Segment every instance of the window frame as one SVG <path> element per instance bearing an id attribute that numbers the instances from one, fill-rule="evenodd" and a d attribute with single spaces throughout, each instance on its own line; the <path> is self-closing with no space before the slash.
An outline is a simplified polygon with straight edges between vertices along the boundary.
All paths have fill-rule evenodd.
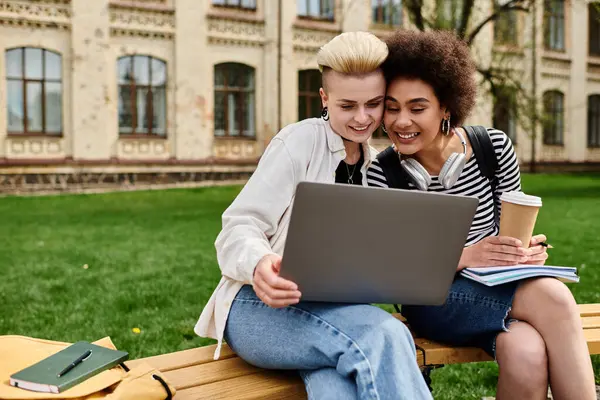
<path id="1" fill-rule="evenodd" d="M 544 145 L 553 146 L 563 146 L 564 144 L 565 110 L 564 95 L 560 90 L 549 90 L 543 93 L 543 99 L 544 115 L 542 135 Z"/>
<path id="2" fill-rule="evenodd" d="M 508 10 L 499 13 L 493 24 L 493 41 L 494 45 L 509 47 L 521 47 L 520 28 L 520 16 L 517 10 Z M 494 2 L 494 7 L 498 7 L 498 3 Z M 510 33 L 514 33 L 511 36 Z"/>
<path id="3" fill-rule="evenodd" d="M 119 137 L 124 138 L 168 138 L 168 94 L 167 90 L 168 86 L 168 63 L 164 60 L 160 58 L 145 54 L 130 54 L 117 58 L 117 80 L 118 98 L 117 109 L 118 129 Z M 150 94 L 149 98 L 152 102 L 150 106 L 146 103 L 146 110 L 150 109 L 152 112 L 146 115 L 146 121 L 148 125 L 147 132 L 136 132 L 138 118 L 137 117 L 137 94 L 139 88 L 146 89 Z M 131 109 L 132 122 L 131 131 L 121 131 L 122 127 L 119 121 L 120 117 L 121 87 L 129 87 L 130 93 L 129 105 Z M 164 117 L 165 121 L 164 132 L 158 133 L 153 132 L 153 119 L 155 110 L 154 99 L 155 90 L 162 90 L 164 93 Z M 148 58 L 148 84 L 137 84 L 135 76 L 135 57 Z M 119 68 L 119 62 L 127 59 L 131 59 L 131 69 L 129 72 L 133 78 L 130 83 L 120 83 Z M 154 59 L 163 64 L 164 72 L 164 83 L 159 85 L 152 84 L 152 63 Z"/>
<path id="4" fill-rule="evenodd" d="M 544 0 L 543 7 L 543 23 L 544 45 L 545 50 L 557 52 L 566 52 L 567 45 L 566 42 L 567 37 L 566 28 L 566 0 Z M 556 22 L 553 26 L 556 31 L 558 27 L 562 27 L 561 47 L 556 46 L 556 39 L 552 42 L 552 36 L 550 31 L 551 27 L 551 21 Z M 554 10 L 555 2 L 560 2 L 562 6 L 559 11 Z M 554 36 L 558 37 L 558 33 L 553 30 Z"/>
<path id="5" fill-rule="evenodd" d="M 321 74 L 318 69 L 305 69 L 298 71 L 298 120 L 302 120 L 308 118 L 320 116 L 320 110 L 316 110 L 318 111 L 316 115 L 311 115 L 308 111 L 306 116 L 302 117 L 300 112 L 302 103 L 304 103 L 306 110 L 311 110 L 312 106 L 311 100 L 318 99 L 320 104 L 322 104 L 318 88 L 315 92 L 311 86 L 311 83 L 317 74 L 320 82 Z"/>
<path id="6" fill-rule="evenodd" d="M 246 64 L 235 62 L 226 62 L 213 65 L 214 74 L 213 99 L 214 108 L 213 117 L 213 137 L 216 139 L 225 138 L 227 139 L 252 140 L 257 140 L 256 117 L 256 72 L 255 68 Z M 227 101 L 229 93 L 244 94 L 252 93 L 253 97 L 253 104 L 254 110 L 252 114 L 254 131 L 252 136 L 247 136 L 243 134 L 246 124 L 245 119 L 246 115 L 245 113 L 247 108 L 242 100 L 240 101 L 241 97 L 236 96 L 235 111 L 237 113 L 236 117 L 240 126 L 240 135 L 230 135 L 228 112 L 229 114 L 229 102 Z M 239 68 L 241 65 L 247 72 L 252 74 L 252 86 L 245 89 L 238 86 L 228 86 L 228 75 L 233 72 L 228 68 Z M 217 92 L 224 93 L 223 115 L 225 116 L 224 135 L 216 135 L 217 101 Z M 223 78 L 223 84 L 222 88 L 216 85 L 217 75 L 219 70 L 226 72 Z"/>
<path id="7" fill-rule="evenodd" d="M 600 57 L 600 1 L 588 3 L 588 55 L 596 57 Z"/>
<path id="8" fill-rule="evenodd" d="M 517 145 L 518 129 L 518 116 L 517 95 L 514 89 L 507 88 L 503 88 L 496 93 L 493 100 L 493 113 L 492 117 L 493 121 L 493 126 L 498 129 L 503 131 L 511 140 L 514 145 Z M 498 107 L 502 107 L 502 109 L 508 118 L 508 129 L 504 129 L 503 124 L 498 122 Z"/>
<path id="9" fill-rule="evenodd" d="M 600 94 L 592 94 L 588 96 L 587 113 L 588 122 L 587 129 L 587 148 L 600 148 Z M 592 120 L 596 120 L 594 125 L 595 129 L 592 132 Z"/>
<path id="10" fill-rule="evenodd" d="M 41 47 L 29 46 L 7 48 L 4 53 L 5 59 L 5 63 L 9 52 L 21 50 L 21 65 L 20 78 L 9 77 L 8 72 L 5 73 L 5 80 L 7 84 L 6 93 L 8 93 L 8 82 L 21 82 L 22 89 L 23 123 L 23 131 L 10 131 L 8 124 L 8 114 L 7 116 L 6 127 L 8 136 L 33 136 L 56 137 L 62 137 L 64 133 L 64 122 L 63 117 L 64 109 L 63 94 L 64 96 L 63 75 L 63 58 L 61 53 Z M 61 96 L 60 113 L 60 130 L 57 132 L 47 132 L 46 106 L 46 83 L 58 83 L 61 85 L 60 92 Z M 41 129 L 38 131 L 29 131 L 28 126 L 28 110 L 27 91 L 28 83 L 39 83 L 41 86 Z M 26 49 L 34 49 L 41 50 L 42 54 L 41 61 L 41 78 L 27 78 L 26 73 L 27 68 L 26 53 Z M 46 53 L 51 53 L 59 57 L 60 79 L 46 78 Z M 9 100 L 7 95 L 6 101 L 8 110 Z"/>
<path id="11" fill-rule="evenodd" d="M 215 3 L 215 0 L 211 0 L 211 6 L 220 8 L 237 10 L 244 11 L 256 11 L 257 9 L 257 0 L 253 0 L 253 6 L 245 6 L 242 4 L 244 0 L 223 0 L 225 4 L 221 4 Z M 237 2 L 237 4 L 229 4 L 229 2 Z"/>
<path id="12" fill-rule="evenodd" d="M 391 29 L 394 28 L 399 28 L 403 26 L 404 13 L 402 0 L 371 0 L 371 23 L 377 27 L 383 27 Z M 388 23 L 384 19 L 383 12 L 384 6 L 388 7 L 387 11 L 390 19 Z M 394 16 L 399 12 L 398 23 L 394 23 Z M 383 4 L 385 2 L 388 4 Z M 377 11 L 375 15 L 375 10 Z"/>
<path id="13" fill-rule="evenodd" d="M 319 3 L 319 15 L 315 16 L 311 15 L 310 0 L 295 0 L 298 2 L 304 1 L 307 9 L 306 14 L 300 14 L 298 11 L 298 3 L 296 4 L 297 8 L 296 14 L 298 19 L 319 21 L 331 22 L 335 22 L 335 8 L 336 4 L 335 0 L 317 0 Z M 331 10 L 331 17 L 324 15 L 324 3 L 326 2 L 330 4 Z"/>

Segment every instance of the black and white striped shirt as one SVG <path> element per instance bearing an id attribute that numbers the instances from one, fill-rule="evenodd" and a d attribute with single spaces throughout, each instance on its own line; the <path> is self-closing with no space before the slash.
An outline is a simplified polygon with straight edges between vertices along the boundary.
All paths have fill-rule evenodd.
<path id="1" fill-rule="evenodd" d="M 486 237 L 498 234 L 499 228 L 494 221 L 494 200 L 490 183 L 478 166 L 474 153 L 467 163 L 455 185 L 450 189 L 445 189 L 439 182 L 437 176 L 432 176 L 432 182 L 429 187 L 429 191 L 442 193 L 475 196 L 479 198 L 479 203 L 465 246 L 469 246 L 476 243 Z M 500 195 L 504 192 L 521 190 L 520 174 L 518 162 L 511 141 L 505 133 L 499 130 L 488 128 L 499 164 L 496 174 L 497 179 L 496 196 L 497 207 L 500 211 Z M 386 179 L 378 160 L 374 160 L 367 172 L 367 181 L 369 186 L 388 187 Z M 413 184 L 409 182 L 409 189 L 418 190 Z"/>

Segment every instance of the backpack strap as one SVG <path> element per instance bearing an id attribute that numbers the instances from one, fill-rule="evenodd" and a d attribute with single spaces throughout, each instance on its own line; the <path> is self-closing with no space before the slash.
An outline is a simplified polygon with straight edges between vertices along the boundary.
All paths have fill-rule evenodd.
<path id="1" fill-rule="evenodd" d="M 494 212 L 496 223 L 499 224 L 499 213 L 497 208 L 496 195 L 497 182 L 496 175 L 498 165 L 498 161 L 491 138 L 486 128 L 482 126 L 463 126 L 466 132 L 472 147 L 480 170 L 490 183 L 494 200 Z"/>
<path id="2" fill-rule="evenodd" d="M 377 155 L 377 159 L 383 171 L 387 181 L 388 187 L 398 189 L 409 189 L 408 178 L 407 178 L 401 166 L 398 155 L 392 146 L 390 146 Z"/>

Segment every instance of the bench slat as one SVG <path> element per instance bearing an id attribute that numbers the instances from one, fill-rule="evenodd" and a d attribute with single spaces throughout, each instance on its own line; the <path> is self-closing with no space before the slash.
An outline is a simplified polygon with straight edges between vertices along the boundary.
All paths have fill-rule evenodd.
<path id="1" fill-rule="evenodd" d="M 585 329 L 584 334 L 587 342 L 588 348 L 590 354 L 600 354 L 600 329 Z"/>
<path id="2" fill-rule="evenodd" d="M 299 377 L 297 373 L 264 370 L 259 374 L 247 375 L 223 381 L 216 382 L 201 386 L 197 386 L 182 390 L 177 392 L 173 400 L 217 400 L 221 399 L 254 400 L 274 399 L 305 400 L 307 397 L 303 381 Z"/>
<path id="3" fill-rule="evenodd" d="M 212 362 L 216 345 L 210 345 L 171 353 L 148 357 L 141 359 L 129 361 L 125 364 L 131 368 L 141 362 L 145 362 L 163 372 L 184 367 Z M 231 358 L 237 356 L 228 346 L 224 344 L 221 351 L 220 360 Z"/>
<path id="4" fill-rule="evenodd" d="M 450 347 L 421 338 L 415 339 L 415 344 L 426 353 L 424 361 L 429 365 L 433 365 L 450 364 L 494 360 L 486 353 L 481 349 L 470 347 Z"/>
<path id="5" fill-rule="evenodd" d="M 212 345 L 126 362 L 131 367 L 141 362 L 147 363 L 165 373 L 165 377 L 178 391 L 175 400 L 199 399 L 261 399 L 265 398 L 284 399 L 305 399 L 306 395 L 303 383 L 296 373 L 263 370 L 250 365 L 238 357 L 228 346 L 224 343 L 219 361 L 212 360 L 216 345 Z M 417 348 L 417 361 L 421 367 L 425 362 L 429 365 L 440 365 L 493 360 L 484 351 L 476 348 L 458 347 L 450 347 L 420 338 L 415 338 Z M 600 354 L 600 304 L 583 304 L 578 305 L 590 354 Z M 405 323 L 405 319 L 399 314 L 393 315 Z"/>
<path id="6" fill-rule="evenodd" d="M 586 317 L 582 318 L 582 322 L 584 330 L 585 329 L 591 329 L 600 328 L 600 316 L 595 316 L 593 317 Z"/>
<path id="7" fill-rule="evenodd" d="M 163 372 L 167 380 L 179 391 L 179 390 L 195 386 L 206 385 L 211 383 L 230 379 L 262 372 L 263 370 L 253 366 L 247 363 L 239 357 L 215 361 L 208 363 Z"/>
<path id="8" fill-rule="evenodd" d="M 598 304 L 579 304 L 578 306 L 580 313 L 581 317 L 585 317 L 600 316 L 600 303 L 596 303 Z"/>

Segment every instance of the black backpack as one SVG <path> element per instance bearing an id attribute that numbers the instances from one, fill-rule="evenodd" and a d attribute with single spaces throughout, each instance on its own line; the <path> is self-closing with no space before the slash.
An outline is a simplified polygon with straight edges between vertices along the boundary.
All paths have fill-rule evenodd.
<path id="1" fill-rule="evenodd" d="M 491 186 L 493 195 L 495 201 L 497 183 L 496 176 L 496 171 L 498 167 L 498 162 L 492 141 L 486 128 L 482 126 L 463 126 L 466 132 L 472 147 L 480 170 L 489 181 Z M 409 178 L 400 164 L 400 160 L 392 145 L 377 155 L 377 158 L 386 178 L 389 188 L 408 189 Z M 496 205 L 494 208 L 496 223 L 498 223 L 498 211 Z"/>

